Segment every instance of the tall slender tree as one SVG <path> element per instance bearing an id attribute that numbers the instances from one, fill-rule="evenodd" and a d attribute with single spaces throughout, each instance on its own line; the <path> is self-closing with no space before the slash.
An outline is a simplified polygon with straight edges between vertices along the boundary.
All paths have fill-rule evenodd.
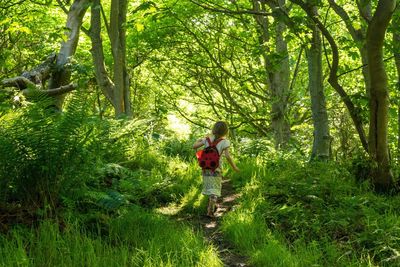
<path id="1" fill-rule="evenodd" d="M 311 155 L 311 160 L 327 160 L 330 156 L 330 149 L 331 139 L 329 129 L 328 113 L 327 112 L 323 82 L 322 61 L 322 43 L 320 30 L 314 22 L 311 22 L 312 36 L 310 48 L 307 50 L 309 86 L 308 86 L 310 94 L 314 131 L 313 135 L 314 137 Z M 315 16 L 318 16 L 318 8 L 315 6 L 311 8 Z"/>
<path id="2" fill-rule="evenodd" d="M 334 38 L 326 26 L 321 22 L 320 18 L 314 15 L 312 7 L 314 6 L 301 0 L 289 0 L 292 2 L 300 6 L 307 14 L 310 19 L 313 20 L 320 30 L 322 34 L 326 39 L 331 47 L 332 59 L 329 65 L 330 67 L 330 71 L 328 81 L 332 87 L 339 95 L 341 99 L 346 106 L 349 113 L 352 119 L 355 128 L 359 136 L 362 145 L 365 151 L 368 151 L 368 144 L 367 139 L 363 125 L 362 119 L 359 111 L 351 99 L 349 95 L 340 83 L 338 77 L 337 73 L 339 68 L 339 49 L 337 44 Z"/>
<path id="3" fill-rule="evenodd" d="M 92 42 L 92 47 L 91 51 L 93 59 L 96 78 L 98 84 L 104 94 L 113 106 L 117 117 L 124 115 L 131 116 L 129 79 L 126 66 L 126 31 L 125 26 L 127 10 L 127 0 L 113 0 L 111 4 L 110 21 L 110 25 L 105 21 L 107 32 L 110 39 L 113 61 L 113 78 L 110 77 L 105 66 L 104 54 L 101 30 L 101 14 L 102 8 L 100 0 L 94 0 L 92 6 L 90 35 Z"/>

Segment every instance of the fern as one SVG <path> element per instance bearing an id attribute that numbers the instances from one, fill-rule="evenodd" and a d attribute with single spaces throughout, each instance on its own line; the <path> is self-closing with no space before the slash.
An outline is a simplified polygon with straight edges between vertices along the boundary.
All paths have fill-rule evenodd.
<path id="1" fill-rule="evenodd" d="M 96 141 L 94 126 L 87 123 L 87 109 L 83 93 L 78 92 L 68 103 L 64 113 L 56 113 L 48 109 L 51 103 L 47 98 L 30 105 L 16 112 L 10 113 L 0 118 L 0 150 L 8 152 L 0 154 L 0 180 L 2 201 L 15 201 L 41 204 L 45 201 L 56 202 L 61 189 L 65 190 L 66 185 L 78 184 L 86 176 L 84 172 L 90 173 L 91 166 L 96 163 L 96 158 L 100 156 L 98 152 L 101 146 L 92 146 L 91 143 Z M 96 151 L 89 151 L 95 147 Z M 96 142 L 102 142 L 101 138 Z"/>
<path id="2" fill-rule="evenodd" d="M 107 191 L 106 194 L 103 194 L 102 198 L 98 199 L 97 203 L 99 206 L 108 210 L 114 210 L 118 208 L 126 203 L 125 197 L 121 194 L 119 192 L 110 190 L 111 191 Z"/>

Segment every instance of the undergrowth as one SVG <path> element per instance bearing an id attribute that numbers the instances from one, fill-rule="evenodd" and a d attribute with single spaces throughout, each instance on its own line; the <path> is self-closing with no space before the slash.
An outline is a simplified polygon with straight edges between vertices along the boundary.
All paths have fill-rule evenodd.
<path id="1" fill-rule="evenodd" d="M 0 117 L 0 150 L 7 152 L 0 155 L 0 266 L 222 266 L 214 247 L 203 241 L 200 235 L 187 225 L 172 221 L 159 213 L 160 208 L 174 206 L 180 212 L 198 215 L 204 214 L 207 199 L 201 194 L 201 178 L 191 145 L 194 140 L 182 141 L 175 137 L 152 132 L 148 126 L 152 124 L 151 119 L 100 119 L 91 115 L 82 103 L 83 99 L 79 95 L 71 100 L 63 114 L 48 110 L 46 101 L 30 105 L 11 113 L 3 113 Z M 356 168 L 350 164 L 342 165 L 336 162 L 320 163 L 308 163 L 296 154 L 276 152 L 265 140 L 263 145 L 247 140 L 231 149 L 234 156 L 240 151 L 240 158 L 234 157 L 241 170 L 238 174 L 226 173 L 241 196 L 236 206 L 223 218 L 221 231 L 237 252 L 248 256 L 253 266 L 400 266 L 400 197 L 374 194 L 365 179 L 356 179 L 354 175 Z"/>
<path id="2" fill-rule="evenodd" d="M 188 225 L 173 222 L 157 213 L 153 209 L 179 200 L 193 184 L 198 174 L 194 164 L 189 161 L 192 152 L 189 143 L 180 144 L 176 138 L 160 139 L 149 131 L 149 119 L 124 120 L 108 119 L 102 120 L 89 114 L 79 95 L 70 101 L 63 113 L 58 113 L 46 108 L 50 103 L 45 100 L 0 117 L 0 150 L 9 152 L 0 154 L 0 242 L 0 266 L 213 266 L 222 266 L 213 246 L 205 244 L 199 233 L 195 233 Z"/>
<path id="3" fill-rule="evenodd" d="M 82 222 L 77 221 L 66 224 L 63 229 L 59 229 L 59 224 L 51 221 L 44 221 L 35 229 L 16 228 L 4 236 L 0 236 L 0 266 L 117 266 L 213 266 L 217 267 L 222 265 L 214 248 L 204 243 L 200 235 L 193 232 L 191 228 L 181 223 L 172 222 L 164 217 L 144 210 L 138 207 L 132 206 L 118 217 L 112 219 L 107 226 L 108 235 L 104 235 L 104 230 L 99 227 L 98 232 L 89 232 L 81 228 Z"/>
<path id="4" fill-rule="evenodd" d="M 242 193 L 239 206 L 224 218 L 222 228 L 224 235 L 238 250 L 248 255 L 255 266 L 390 266 L 399 265 L 400 229 L 399 214 L 400 197 L 377 195 L 372 193 L 367 183 L 359 184 L 347 169 L 336 163 L 306 163 L 294 158 L 270 158 L 266 161 L 259 158 L 247 160 L 241 164 L 242 173 L 232 176 L 235 185 Z"/>

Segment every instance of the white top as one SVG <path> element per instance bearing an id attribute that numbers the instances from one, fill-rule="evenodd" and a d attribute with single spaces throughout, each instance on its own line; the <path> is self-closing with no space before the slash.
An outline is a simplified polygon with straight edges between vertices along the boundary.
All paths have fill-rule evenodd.
<path id="1" fill-rule="evenodd" d="M 217 149 L 220 155 L 219 166 L 216 170 L 216 171 L 221 172 L 222 162 L 222 152 L 227 148 L 230 146 L 230 141 L 226 139 L 223 138 L 216 146 Z M 207 147 L 210 145 L 205 136 L 205 138 L 202 139 L 202 142 L 206 148 Z M 212 134 L 209 138 L 211 142 L 214 142 L 215 138 L 214 134 L 213 136 Z"/>

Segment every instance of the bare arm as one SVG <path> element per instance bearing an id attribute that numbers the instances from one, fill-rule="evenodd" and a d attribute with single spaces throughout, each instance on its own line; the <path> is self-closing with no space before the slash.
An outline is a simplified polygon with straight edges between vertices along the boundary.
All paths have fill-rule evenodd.
<path id="1" fill-rule="evenodd" d="M 234 171 L 238 172 L 240 171 L 239 169 L 234 162 L 231 156 L 229 151 L 229 147 L 224 150 L 225 156 L 228 162 Z"/>
<path id="2" fill-rule="evenodd" d="M 203 140 L 204 139 L 200 139 L 196 140 L 196 141 L 193 145 L 193 149 L 197 149 L 202 146 L 204 145 Z"/>

